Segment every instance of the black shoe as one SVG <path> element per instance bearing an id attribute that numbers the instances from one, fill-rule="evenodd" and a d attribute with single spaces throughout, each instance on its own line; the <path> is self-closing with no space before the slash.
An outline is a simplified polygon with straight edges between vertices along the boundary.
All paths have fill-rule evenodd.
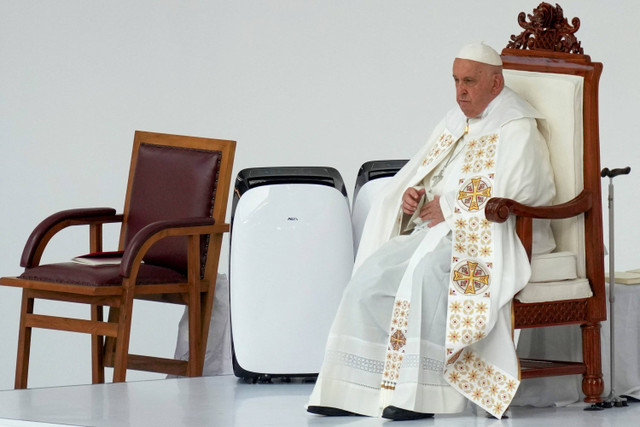
<path id="1" fill-rule="evenodd" d="M 308 406 L 306 411 L 311 413 L 326 416 L 347 416 L 358 415 L 358 414 L 348 411 L 337 408 L 322 406 Z"/>
<path id="2" fill-rule="evenodd" d="M 387 406 L 383 411 L 382 416 L 383 418 L 390 419 L 396 421 L 413 420 L 426 418 L 430 418 L 435 415 L 431 413 L 423 413 L 407 410 L 393 406 Z"/>
<path id="3" fill-rule="evenodd" d="M 501 418 L 496 417 L 493 415 L 489 413 L 487 413 L 487 418 L 494 419 L 508 419 L 509 417 L 510 416 L 506 415 L 506 411 L 505 410 L 505 414 L 503 414 Z"/>

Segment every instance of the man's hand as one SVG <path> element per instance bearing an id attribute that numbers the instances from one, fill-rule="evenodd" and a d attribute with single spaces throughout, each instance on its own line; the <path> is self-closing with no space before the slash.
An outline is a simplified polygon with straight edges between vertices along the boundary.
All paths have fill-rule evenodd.
<path id="1" fill-rule="evenodd" d="M 430 221 L 428 225 L 430 228 L 444 221 L 444 216 L 441 209 L 439 202 L 440 196 L 434 196 L 434 199 L 424 204 L 420 211 L 420 218 L 424 221 Z"/>
<path id="2" fill-rule="evenodd" d="M 425 189 L 416 189 L 410 186 L 404 193 L 402 197 L 402 211 L 408 215 L 412 215 L 415 211 L 418 205 L 420 200 L 425 193 Z"/>

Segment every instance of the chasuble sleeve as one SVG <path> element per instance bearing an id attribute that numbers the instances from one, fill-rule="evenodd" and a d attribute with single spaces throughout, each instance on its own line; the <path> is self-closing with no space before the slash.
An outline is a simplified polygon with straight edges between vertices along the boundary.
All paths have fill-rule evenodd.
<path id="1" fill-rule="evenodd" d="M 532 118 L 524 118 L 509 122 L 503 126 L 500 137 L 501 145 L 498 155 L 498 163 L 502 168 L 500 184 L 496 189 L 496 196 L 510 198 L 520 203 L 536 206 L 549 204 L 555 195 L 555 186 L 546 143 L 542 135 L 538 130 L 536 120 Z"/>
<path id="2" fill-rule="evenodd" d="M 551 204 L 556 192 L 553 172 L 545 139 L 538 130 L 536 119 L 526 118 L 509 122 L 503 127 L 501 138 L 503 144 L 499 153 L 498 163 L 505 165 L 500 185 L 496 190 L 496 196 L 510 198 L 520 203 L 535 206 L 542 206 Z M 549 253 L 556 247 L 549 220 L 533 220 L 533 254 Z"/>

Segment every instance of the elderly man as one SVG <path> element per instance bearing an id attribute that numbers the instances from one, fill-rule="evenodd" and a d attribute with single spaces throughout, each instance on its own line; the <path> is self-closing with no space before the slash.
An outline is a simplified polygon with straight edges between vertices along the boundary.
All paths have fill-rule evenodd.
<path id="1" fill-rule="evenodd" d="M 507 197 L 531 205 L 548 205 L 556 192 L 546 144 L 538 129 L 539 113 L 504 84 L 500 55 L 483 43 L 465 46 L 454 59 L 453 72 L 458 106 L 439 123 L 425 147 L 396 175 L 375 202 L 367 219 L 351 282 L 347 286 L 328 339 L 324 363 L 306 410 L 323 416 L 356 414 L 400 420 L 430 417 L 435 413 L 455 413 L 463 410 L 469 400 L 500 419 L 519 386 L 518 363 L 511 335 L 511 298 L 526 285 L 531 272 L 527 256 L 516 235 L 513 220 L 498 225 L 484 219 L 484 206 L 490 197 Z M 534 253 L 549 252 L 555 246 L 548 222 L 534 224 Z"/>

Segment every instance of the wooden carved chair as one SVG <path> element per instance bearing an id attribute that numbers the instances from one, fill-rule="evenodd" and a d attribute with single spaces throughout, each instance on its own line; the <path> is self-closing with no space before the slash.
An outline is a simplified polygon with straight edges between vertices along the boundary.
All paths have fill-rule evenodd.
<path id="1" fill-rule="evenodd" d="M 511 215 L 516 215 L 517 231 L 530 257 L 532 241 L 532 218 L 550 218 L 557 246 L 556 253 L 532 260 L 533 276 L 537 267 L 553 265 L 559 267 L 562 278 L 544 277 L 536 283 L 529 283 L 513 303 L 515 328 L 531 328 L 571 324 L 581 325 L 583 361 L 520 360 L 522 379 L 562 375 L 581 374 L 585 401 L 594 404 L 602 401 L 601 395 L 604 387 L 601 367 L 600 322 L 606 319 L 606 299 L 605 295 L 598 124 L 598 84 L 603 64 L 594 62 L 587 56 L 574 35 L 580 24 L 578 17 L 568 23 L 560 7 L 542 3 L 527 17 L 521 12 L 517 20 L 524 30 L 519 36 L 513 36 L 502 54 L 506 84 L 525 98 L 546 117 L 546 127 L 541 131 L 546 134 L 557 188 L 557 195 L 553 206 L 535 208 L 519 204 L 511 200 L 496 198 L 490 200 L 486 208 L 487 217 L 492 221 L 503 222 Z"/>
<path id="2" fill-rule="evenodd" d="M 127 368 L 186 376 L 200 376 L 202 372 L 213 300 L 222 233 L 228 231 L 229 225 L 224 223 L 235 148 L 234 141 L 179 136 L 136 131 L 124 210 L 122 215 L 110 208 L 73 209 L 54 214 L 39 224 L 28 238 L 21 260 L 25 272 L 17 277 L 2 277 L 0 284 L 23 288 L 15 384 L 15 388 L 26 388 L 32 327 L 92 334 L 92 382 L 104 383 L 104 366 L 114 367 L 113 382 L 125 381 Z M 189 361 L 184 361 L 129 354 L 129 341 L 134 298 L 181 304 L 188 306 L 189 324 Z M 59 231 L 69 226 L 89 225 L 90 252 L 102 252 L 102 224 L 122 222 L 119 247 L 122 252 L 119 264 L 92 266 L 72 262 L 40 265 L 41 256 L 49 240 Z M 39 299 L 65 301 L 90 305 L 91 320 L 34 314 L 34 302 Z M 103 318 L 103 306 L 109 306 L 108 321 Z"/>

